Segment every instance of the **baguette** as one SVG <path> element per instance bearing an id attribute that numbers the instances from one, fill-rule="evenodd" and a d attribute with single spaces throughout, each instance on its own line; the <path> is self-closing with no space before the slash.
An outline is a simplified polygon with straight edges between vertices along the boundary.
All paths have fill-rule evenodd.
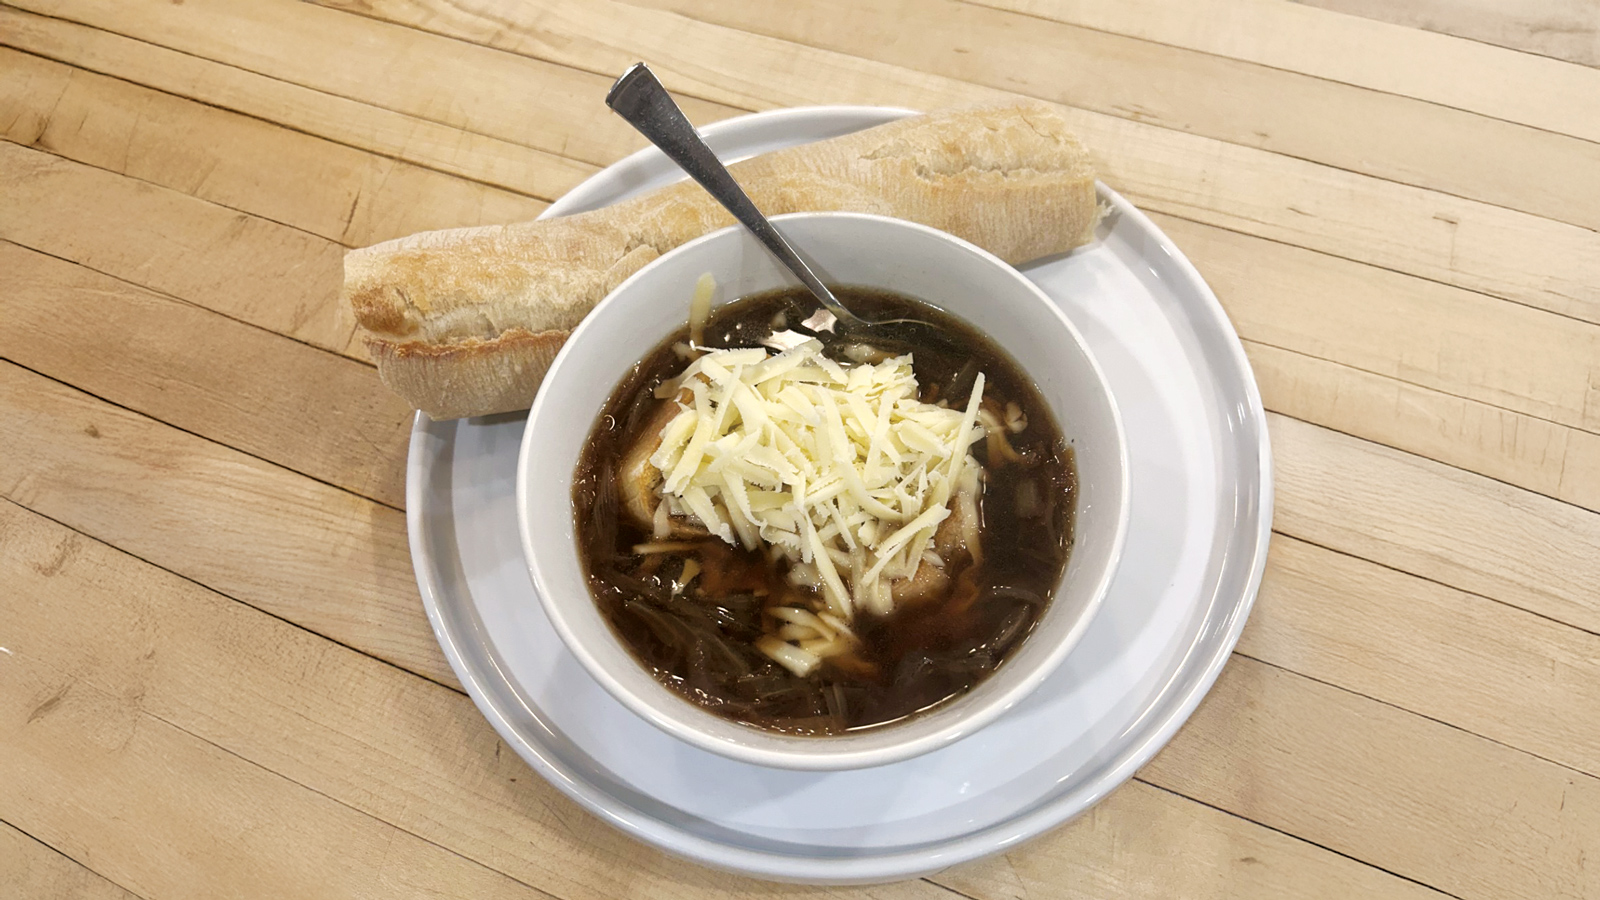
<path id="1" fill-rule="evenodd" d="M 365 332 L 383 383 L 435 420 L 527 409 L 560 344 L 588 311 L 629 275 L 672 248 L 734 221 L 700 186 L 685 181 L 591 212 L 518 224 L 426 232 L 347 253 L 343 297 Z M 756 205 L 769 215 L 816 210 L 868 212 L 915 221 L 955 234 L 1014 264 L 1067 250 L 1091 240 L 1099 216 L 1093 168 L 1087 152 L 1055 111 L 1041 103 L 1023 103 L 923 114 L 841 137 L 766 154 L 729 167 Z"/>

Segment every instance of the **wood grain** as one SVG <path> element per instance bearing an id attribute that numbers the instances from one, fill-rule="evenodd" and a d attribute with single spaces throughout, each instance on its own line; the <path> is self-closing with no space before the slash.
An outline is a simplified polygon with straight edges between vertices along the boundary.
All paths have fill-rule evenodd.
<path id="1" fill-rule="evenodd" d="M 406 28 L 307 5 L 296 0 L 187 0 L 179 6 L 163 0 L 133 0 L 108 6 L 91 0 L 16 0 L 10 4 L 43 15 L 75 21 L 325 93 L 359 101 L 455 129 L 466 130 L 589 163 L 607 164 L 616 158 L 615 147 L 638 148 L 646 142 L 618 117 L 596 115 L 615 76 L 599 76 Z M 703 123 L 727 116 L 737 110 L 688 98 L 682 103 L 692 122 Z M 483 90 L 483 86 L 539 85 L 537 90 Z M 350 60 L 358 53 L 359 64 L 331 65 L 327 61 Z M 583 128 L 550 126 L 581 121 Z"/>
<path id="2" fill-rule="evenodd" d="M 1109 898 L 1183 897 L 1187 900 L 1241 900 L 1245 898 L 1404 898 L 1408 900 L 1443 900 L 1447 895 L 1278 832 L 1190 801 L 1175 804 L 1167 792 L 1137 780 L 1125 785 L 1075 823 L 1030 844 L 993 858 L 961 866 L 940 874 L 936 879 L 972 898 L 1055 900 L 1105 900 Z"/>
<path id="3" fill-rule="evenodd" d="M 169 575 L 9 504 L 0 503 L 0 526 L 16 549 L 3 573 L 37 600 L 6 609 L 23 640 L 15 652 L 45 661 L 82 684 L 122 691 L 137 710 L 361 810 L 571 900 L 636 894 L 651 885 L 654 896 L 740 896 L 756 884 L 715 875 L 636 846 L 577 809 L 515 760 L 464 697 L 364 657 Z M 1337 896 L 1340 890 L 1361 890 L 1364 896 L 1410 898 L 1433 896 L 1416 885 L 1160 790 L 1136 783 L 1120 791 L 1085 820 L 976 870 L 966 868 L 936 878 L 973 897 L 1003 897 L 1018 889 L 1043 897 L 1142 897 L 1149 893 L 1236 897 Z M 893 888 L 828 892 L 837 896 L 916 897 L 941 895 L 928 884 L 912 882 Z M 89 609 L 108 626 L 86 633 L 73 625 Z M 1173 853 L 1173 842 L 1199 849 L 1228 848 L 1226 863 L 1212 853 Z M 552 852 L 528 855 L 528 840 Z"/>
<path id="4" fill-rule="evenodd" d="M 1600 327 L 1445 285 L 1175 218 L 1157 215 L 1155 221 L 1192 258 L 1221 301 L 1242 337 L 1592 432 L 1600 432 Z"/>
<path id="5" fill-rule="evenodd" d="M 1238 651 L 1287 670 L 1353 691 L 1594 776 L 1600 769 L 1600 637 L 1501 603 L 1278 534 L 1251 620 Z"/>
<path id="6" fill-rule="evenodd" d="M 969 0 L 984 5 L 1259 64 L 1408 97 L 1593 141 L 1600 140 L 1600 72 L 1499 47 L 1322 9 L 1306 3 L 1283 0 L 1195 0 L 1177 5 L 1158 0 Z M 1382 4 L 1402 16 L 1417 3 Z M 1355 0 L 1327 0 L 1330 9 Z"/>
<path id="7" fill-rule="evenodd" d="M 1492 598 L 1591 632 L 1600 632 L 1600 532 L 1600 514 L 1497 482 L 1472 472 L 1457 469 L 1281 416 L 1269 416 L 1275 463 L 1275 529 L 1296 537 Z"/>
<path id="8" fill-rule="evenodd" d="M 555 198 L 596 170 L 595 166 L 273 78 L 192 55 L 63 20 L 40 16 L 0 5 L 0 42 L 73 65 L 77 72 L 102 73 L 222 109 L 234 111 L 349 146 L 543 199 Z"/>
<path id="9" fill-rule="evenodd" d="M 0 881 L 18 896 L 38 900 L 139 900 L 136 896 L 121 888 L 46 845 L 0 821 Z"/>
<path id="10" fill-rule="evenodd" d="M 0 363 L 0 415 L 8 424 L 8 440 L 0 443 L 0 496 L 233 597 L 441 683 L 456 683 L 421 613 L 406 546 L 404 518 L 400 512 L 149 419 L 7 363 Z M 402 464 L 374 459 L 373 466 Z"/>
<path id="11" fill-rule="evenodd" d="M 0 357 L 127 408 L 395 508 L 404 506 L 403 467 L 414 413 L 407 404 L 382 387 L 373 368 L 12 244 L 0 242 L 0 269 L 8 274 L 8 290 L 0 296 L 0 314 L 9 324 L 0 334 Z"/>
<path id="12" fill-rule="evenodd" d="M 12 781 L 0 804 L 0 814 L 52 842 L 68 843 L 91 855 L 110 879 L 144 897 L 225 896 L 245 891 L 277 896 L 389 898 L 397 894 L 500 898 L 541 898 L 549 896 L 284 779 L 144 712 L 120 688 L 108 691 L 25 652 L 13 654 L 0 669 L 0 759 Z M 254 850 L 265 845 L 278 851 L 269 857 Z"/>
<path id="13" fill-rule="evenodd" d="M 330 350 L 346 353 L 355 332 L 354 318 L 336 302 L 342 281 L 343 247 L 309 233 L 221 207 L 176 191 L 141 182 L 12 143 L 0 141 L 0 238 L 159 292 L 174 295 L 227 316 Z"/>
<path id="14" fill-rule="evenodd" d="M 1408 0 L 1404 3 L 1385 3 L 1372 0 L 1295 0 L 1300 2 L 1354 15 L 1367 16 L 1400 25 L 1448 34 L 1600 68 L 1600 9 L 1583 0 Z"/>
<path id="15" fill-rule="evenodd" d="M 1462 900 L 1498 898 L 1586 898 L 1600 891 L 1600 874 L 1585 865 L 1600 821 L 1600 781 L 1451 727 L 1269 665 L 1236 656 L 1190 722 L 1140 776 L 1155 783 L 1433 887 Z M 1240 762 L 1225 766 L 1213 764 L 1222 757 Z"/>
<path id="16" fill-rule="evenodd" d="M 255 119 L 15 51 L 0 49 L 0 136 L 11 141 L 281 223 L 348 246 L 361 246 L 430 229 L 521 221 L 536 217 L 547 205 L 539 200 L 338 144 Z"/>
<path id="17" fill-rule="evenodd" d="M 1600 436 L 1519 413 L 1269 345 L 1246 341 L 1245 346 L 1266 409 L 1549 496 L 1596 512 L 1600 508 Z"/>
<path id="18" fill-rule="evenodd" d="M 953 0 L 918 3 L 916 39 L 905 39 L 906 4 L 901 0 L 825 0 L 770 7 L 730 0 L 627 0 L 722 25 L 1103 113 L 1257 148 L 1593 228 L 1600 224 L 1600 144 L 1484 117 L 1390 93 L 1377 92 L 1270 67 Z"/>

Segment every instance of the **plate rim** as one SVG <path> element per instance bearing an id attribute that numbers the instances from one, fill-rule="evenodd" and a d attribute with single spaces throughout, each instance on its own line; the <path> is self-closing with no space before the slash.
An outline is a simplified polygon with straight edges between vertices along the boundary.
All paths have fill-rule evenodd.
<path id="1" fill-rule="evenodd" d="M 1257 431 L 1258 521 L 1250 569 L 1242 595 L 1222 616 L 1225 623 L 1215 650 L 1159 726 L 1122 753 L 1122 759 L 1080 791 L 1053 800 L 998 823 L 931 844 L 847 858 L 806 856 L 741 847 L 683 831 L 641 810 L 628 807 L 599 786 L 576 775 L 544 745 L 518 730 L 478 678 L 459 643 L 472 635 L 456 635 L 445 619 L 424 530 L 428 444 L 456 426 L 454 421 L 438 423 L 417 412 L 408 446 L 406 487 L 408 544 L 418 589 L 434 635 L 458 680 L 496 732 L 543 778 L 586 809 L 632 837 L 699 864 L 769 880 L 831 884 L 883 882 L 916 877 L 1007 849 L 1081 816 L 1126 781 L 1168 743 L 1212 687 L 1231 656 L 1257 596 L 1265 568 L 1273 518 L 1273 467 L 1266 415 L 1253 372 L 1236 331 L 1213 291 L 1178 247 L 1147 216 L 1109 187 L 1097 183 L 1102 201 L 1134 221 L 1145 235 L 1153 239 L 1193 292 L 1208 316 L 1225 326 L 1222 347 L 1243 383 L 1248 417 Z M 828 105 L 782 108 L 736 116 L 700 129 L 711 140 L 730 130 L 838 115 L 889 121 L 917 113 L 911 109 L 880 106 Z M 648 146 L 596 172 L 551 204 L 540 218 L 578 211 L 584 204 L 569 200 L 623 164 L 636 165 L 661 154 Z M 519 704 L 523 699 L 504 671 L 496 672 Z M 487 668 L 499 670 L 491 645 Z M 1152 695 L 1149 709 L 1162 699 L 1160 691 Z M 1214 600 L 1207 621 L 1218 612 Z"/>

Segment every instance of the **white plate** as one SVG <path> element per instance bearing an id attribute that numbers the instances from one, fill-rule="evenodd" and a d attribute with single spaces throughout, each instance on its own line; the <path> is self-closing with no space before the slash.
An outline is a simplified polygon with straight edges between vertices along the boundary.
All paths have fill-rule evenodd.
<path id="1" fill-rule="evenodd" d="M 1024 269 L 1072 318 L 1102 365 L 1124 415 L 1131 469 L 1132 511 L 1125 552 L 1107 599 L 1079 646 L 1033 696 L 980 733 L 947 748 L 895 765 L 855 772 L 803 773 L 736 763 L 678 742 L 630 713 L 593 681 L 564 647 L 545 618 L 521 557 L 513 490 L 524 415 L 436 423 L 417 417 L 408 466 L 408 523 L 415 570 L 428 616 L 455 673 L 504 740 L 555 786 L 602 818 L 642 840 L 706 864 L 772 879 L 833 883 L 884 881 L 920 875 L 1008 848 L 1083 812 L 1127 778 L 1169 740 L 1214 681 L 1237 640 L 1259 585 L 1271 529 L 1270 458 L 1262 404 L 1239 341 L 1212 293 L 1174 245 L 1126 201 L 1102 186 L 1102 198 L 1114 208 L 1095 245 Z M 753 114 L 706 128 L 707 141 L 727 159 L 850 132 L 909 114 L 884 108 L 822 107 Z M 548 216 L 595 208 L 679 177 L 673 165 L 651 148 L 601 171 L 551 207 Z"/>

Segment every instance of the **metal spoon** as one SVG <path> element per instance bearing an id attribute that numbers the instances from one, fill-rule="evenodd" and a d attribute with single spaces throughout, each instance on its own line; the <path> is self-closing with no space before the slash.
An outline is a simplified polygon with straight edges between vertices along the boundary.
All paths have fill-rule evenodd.
<path id="1" fill-rule="evenodd" d="M 606 97 L 606 103 L 668 156 L 762 242 L 777 259 L 793 272 L 824 307 L 801 324 L 812 331 L 834 331 L 841 322 L 847 331 L 860 331 L 869 327 L 903 322 L 921 324 L 919 320 L 890 320 L 874 323 L 859 318 L 841 303 L 755 205 L 703 141 L 651 70 L 642 62 L 631 66 L 615 83 Z M 780 332 L 772 337 L 782 343 L 798 343 L 808 338 L 800 334 Z"/>

